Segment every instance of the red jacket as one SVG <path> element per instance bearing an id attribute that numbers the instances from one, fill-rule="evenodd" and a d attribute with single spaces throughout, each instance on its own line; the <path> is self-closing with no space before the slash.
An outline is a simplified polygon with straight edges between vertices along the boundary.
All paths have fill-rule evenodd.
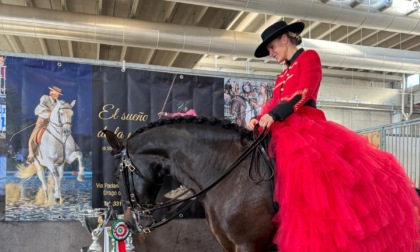
<path id="1" fill-rule="evenodd" d="M 273 90 L 273 96 L 263 107 L 260 113 L 259 117 L 268 113 L 277 121 L 281 121 L 285 119 L 291 114 L 299 110 L 302 106 L 306 105 L 315 106 L 322 77 L 322 68 L 319 56 L 314 50 L 309 50 L 305 51 L 301 50 L 297 51 L 291 61 L 292 61 L 282 73 L 278 75 Z"/>

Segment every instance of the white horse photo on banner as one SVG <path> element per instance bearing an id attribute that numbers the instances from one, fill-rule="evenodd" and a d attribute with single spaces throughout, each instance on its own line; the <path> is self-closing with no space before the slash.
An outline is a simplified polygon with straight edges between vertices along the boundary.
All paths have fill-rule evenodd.
<path id="1" fill-rule="evenodd" d="M 82 182 L 84 178 L 84 167 L 82 161 L 82 154 L 74 140 L 71 134 L 71 130 L 73 113 L 72 109 L 76 102 L 74 99 L 70 104 L 63 101 L 59 100 L 53 110 L 52 109 L 48 126 L 44 131 L 37 134 L 38 137 L 41 134 L 39 146 L 34 152 L 35 156 L 34 162 L 27 166 L 19 166 L 17 176 L 22 179 L 27 179 L 37 174 L 42 184 L 44 195 L 45 204 L 48 205 L 52 203 L 62 203 L 61 188 L 61 180 L 63 176 L 65 162 L 70 164 L 77 159 L 79 168 L 77 180 Z M 48 169 L 53 179 L 53 190 L 49 190 L 49 184 L 45 178 L 45 169 Z"/>

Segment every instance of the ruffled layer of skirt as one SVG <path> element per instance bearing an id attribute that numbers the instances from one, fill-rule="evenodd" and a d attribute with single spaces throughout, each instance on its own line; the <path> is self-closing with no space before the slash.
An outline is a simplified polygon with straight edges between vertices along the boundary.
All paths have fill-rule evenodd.
<path id="1" fill-rule="evenodd" d="M 276 170 L 274 200 L 280 204 L 280 209 L 273 220 L 279 227 L 274 240 L 281 252 L 293 252 L 306 251 L 315 252 L 344 251 L 354 252 L 363 251 L 419 251 L 419 200 L 413 184 L 406 174 L 403 168 L 393 156 L 374 147 L 363 137 L 335 123 L 306 116 L 306 112 L 311 115 L 318 112 L 314 108 L 300 114 L 293 114 L 284 122 L 273 124 L 272 133 L 271 149 L 276 155 Z"/>

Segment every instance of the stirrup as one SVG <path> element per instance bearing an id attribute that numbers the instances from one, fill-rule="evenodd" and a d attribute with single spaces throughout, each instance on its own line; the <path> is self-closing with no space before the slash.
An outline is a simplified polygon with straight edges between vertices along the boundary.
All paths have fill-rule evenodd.
<path id="1" fill-rule="evenodd" d="M 192 193 L 189 189 L 182 185 L 181 186 L 165 194 L 164 195 L 165 198 L 172 199 L 184 199 L 192 195 Z"/>

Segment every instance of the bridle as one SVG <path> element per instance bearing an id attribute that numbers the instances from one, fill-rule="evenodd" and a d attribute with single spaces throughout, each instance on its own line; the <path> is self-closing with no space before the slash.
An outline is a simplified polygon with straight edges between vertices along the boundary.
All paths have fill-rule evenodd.
<path id="1" fill-rule="evenodd" d="M 120 178 L 124 187 L 119 189 L 124 191 L 120 200 L 124 201 L 134 214 L 134 218 L 137 230 L 141 233 L 149 233 L 154 229 L 167 223 L 175 218 L 189 207 L 224 179 L 250 155 L 252 154 L 250 169 L 251 170 L 257 150 L 263 157 L 271 170 L 271 174 L 267 179 L 263 175 L 260 180 L 255 180 L 251 179 L 253 182 L 258 183 L 262 181 L 271 179 L 273 175 L 273 166 L 268 157 L 264 148 L 261 144 L 268 134 L 268 130 L 264 128 L 260 134 L 255 138 L 258 126 L 255 127 L 254 134 L 254 140 L 250 146 L 242 152 L 242 153 L 217 180 L 199 192 L 183 199 L 173 199 L 166 202 L 160 202 L 149 204 L 142 204 L 137 201 L 134 188 L 134 174 L 146 180 L 146 178 L 136 166 L 131 161 L 126 147 L 118 153 L 114 155 L 114 159 L 120 160 L 119 168 Z M 154 211 L 161 209 L 168 208 L 175 205 L 179 205 L 175 210 L 169 211 L 169 217 L 165 216 L 159 221 L 154 220 L 152 215 Z M 140 223 L 140 217 L 151 219 L 154 223 L 149 226 L 142 226 Z M 123 199 L 123 195 L 128 196 L 128 199 Z"/>
<path id="2" fill-rule="evenodd" d="M 71 120 L 70 122 L 66 122 L 62 123 L 61 117 L 60 114 L 60 110 L 71 110 L 71 108 L 69 107 L 62 107 L 58 108 L 58 110 L 57 115 L 58 123 L 54 122 L 50 120 L 50 123 L 57 127 L 58 128 L 62 128 L 65 126 L 63 125 L 69 124 L 71 128 L 72 124 Z"/>

